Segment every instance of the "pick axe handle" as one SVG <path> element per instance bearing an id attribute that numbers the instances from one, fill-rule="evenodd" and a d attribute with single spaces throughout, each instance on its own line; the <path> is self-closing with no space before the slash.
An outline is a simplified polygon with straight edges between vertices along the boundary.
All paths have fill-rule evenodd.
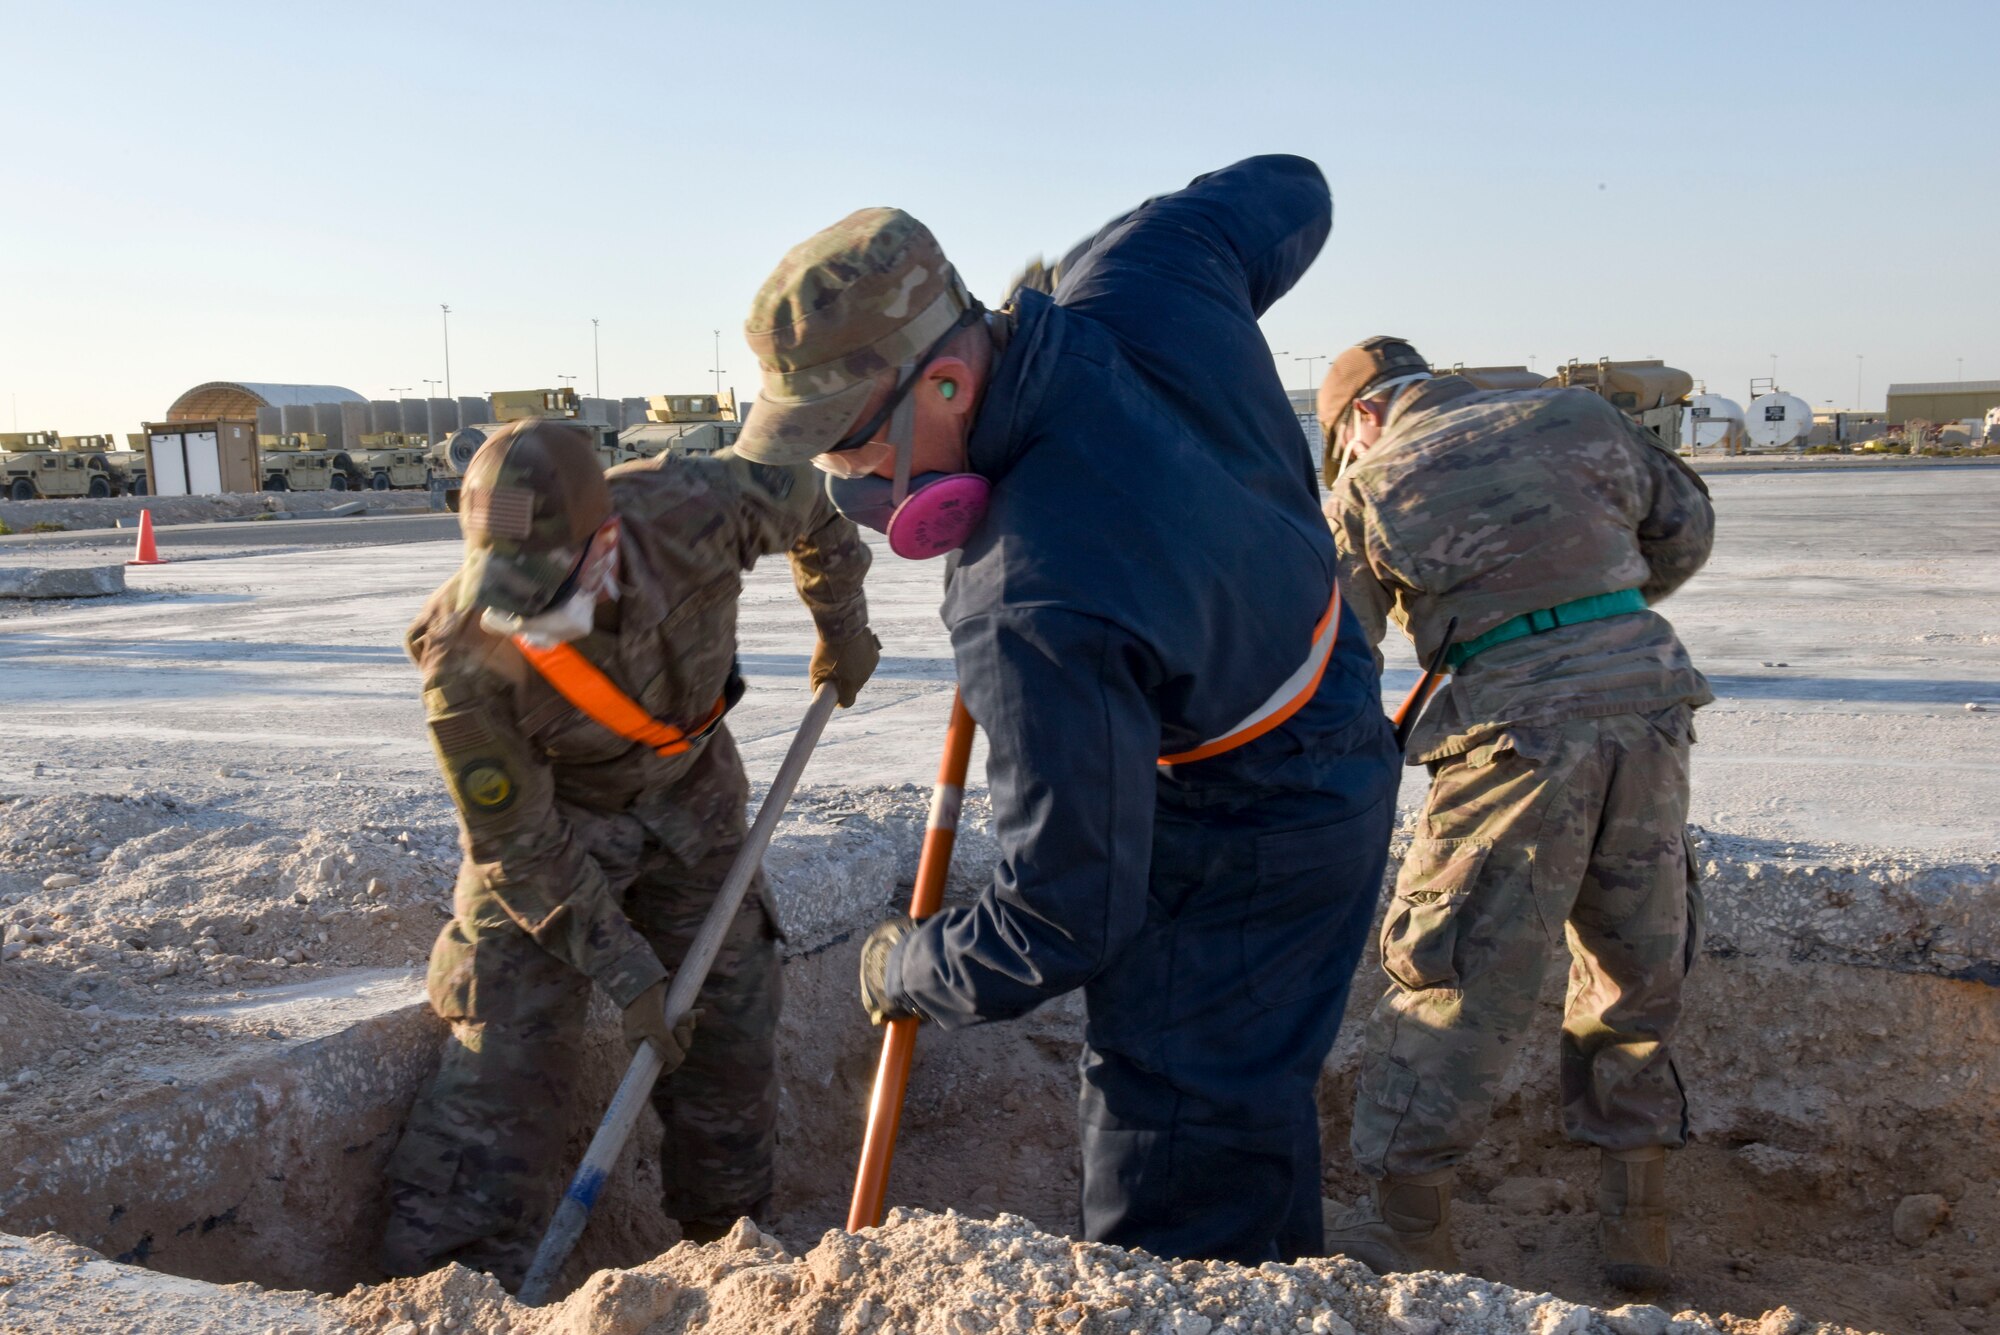
<path id="1" fill-rule="evenodd" d="M 748 888 L 760 868 L 762 855 L 837 702 L 836 686 L 826 682 L 817 692 L 710 910 L 673 979 L 663 1006 L 670 1028 L 692 1009 Z M 649 1040 L 641 1043 L 544 1235 L 519 1292 L 520 1301 L 535 1307 L 545 1301 L 556 1275 L 583 1232 L 591 1212 L 660 1075 L 664 1060 Z"/>
<path id="2" fill-rule="evenodd" d="M 887 1022 L 847 1226 L 849 1232 L 879 1224 L 916 1042 L 918 1021 L 912 1017 Z M 909 916 L 920 921 L 934 914 L 942 907 L 976 725 L 955 690 L 944 749 L 922 847 Z"/>

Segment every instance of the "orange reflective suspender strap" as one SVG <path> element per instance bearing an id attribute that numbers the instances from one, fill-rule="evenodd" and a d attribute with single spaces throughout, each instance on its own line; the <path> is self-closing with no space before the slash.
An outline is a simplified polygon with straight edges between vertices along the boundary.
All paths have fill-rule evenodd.
<path id="1" fill-rule="evenodd" d="M 663 757 L 683 754 L 713 731 L 729 708 L 728 696 L 720 697 L 706 719 L 689 733 L 653 717 L 568 642 L 544 648 L 529 644 L 523 636 L 515 636 L 512 641 L 525 660 L 561 695 L 592 720 L 618 736 L 650 747 Z"/>
<path id="2" fill-rule="evenodd" d="M 1223 733 L 1187 751 L 1159 757 L 1158 765 L 1186 764 L 1216 756 L 1246 744 L 1279 727 L 1302 708 L 1318 689 L 1338 636 L 1341 602 L 1340 589 L 1336 581 L 1325 613 L 1315 627 L 1306 660 L 1255 710 Z"/>

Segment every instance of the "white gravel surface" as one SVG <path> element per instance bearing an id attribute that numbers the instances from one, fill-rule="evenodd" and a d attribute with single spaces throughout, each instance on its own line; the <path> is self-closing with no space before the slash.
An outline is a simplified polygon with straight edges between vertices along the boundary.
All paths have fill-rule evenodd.
<path id="1" fill-rule="evenodd" d="M 1701 714 L 1693 820 L 1732 835 L 1979 859 L 2000 849 L 2000 484 L 2000 469 L 1715 477 L 1720 537 L 1712 565 L 1666 606 L 1721 698 Z M 0 770 L 11 793 L 76 793 L 164 785 L 200 800 L 225 790 L 266 811 L 313 812 L 337 789 L 441 811 L 412 671 L 399 646 L 402 626 L 458 560 L 456 543 L 281 552 L 129 570 L 133 592 L 121 598 L 0 609 Z M 885 659 L 858 706 L 835 717 L 807 781 L 929 783 L 953 675 L 949 647 L 936 615 L 942 566 L 901 561 L 880 548 L 869 591 Z M 772 770 L 804 705 L 811 627 L 777 559 L 749 576 L 742 617 L 743 663 L 752 691 L 730 720 L 756 777 Z M 1415 676 L 1407 645 L 1392 635 L 1384 696 L 1398 699 Z M 1425 776 L 1412 770 L 1403 788 L 1405 806 L 1420 800 Z"/>

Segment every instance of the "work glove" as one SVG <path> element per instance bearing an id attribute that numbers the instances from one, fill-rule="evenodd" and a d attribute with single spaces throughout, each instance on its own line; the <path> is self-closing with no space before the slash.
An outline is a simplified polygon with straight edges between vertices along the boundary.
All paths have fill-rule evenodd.
<path id="1" fill-rule="evenodd" d="M 651 1041 L 662 1058 L 661 1077 L 670 1074 L 684 1062 L 701 1010 L 693 1009 L 674 1027 L 668 1028 L 664 1006 L 668 989 L 666 979 L 650 986 L 624 1009 L 622 1019 L 624 1038 L 635 1051 L 641 1041 Z"/>
<path id="2" fill-rule="evenodd" d="M 853 704 L 861 687 L 868 681 L 880 660 L 880 641 L 871 631 L 865 630 L 835 646 L 823 639 L 819 640 L 811 659 L 809 672 L 811 688 L 816 692 L 821 684 L 830 681 L 836 685 L 838 702 L 844 708 Z"/>
<path id="3" fill-rule="evenodd" d="M 890 1020 L 914 1016 L 916 1012 L 894 1001 L 889 994 L 886 976 L 890 955 L 897 944 L 914 933 L 917 924 L 907 914 L 879 924 L 865 940 L 860 953 L 860 986 L 862 1003 L 872 1024 L 879 1026 Z"/>

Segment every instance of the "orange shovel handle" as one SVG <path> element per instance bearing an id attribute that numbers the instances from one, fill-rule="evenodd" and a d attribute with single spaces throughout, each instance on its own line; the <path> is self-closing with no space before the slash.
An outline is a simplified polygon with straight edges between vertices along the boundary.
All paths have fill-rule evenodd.
<path id="1" fill-rule="evenodd" d="M 900 1018 L 887 1023 L 847 1225 L 849 1232 L 879 1224 L 915 1048 L 918 1022 L 913 1018 Z M 932 915 L 941 907 L 955 839 L 964 786 L 976 725 L 955 691 L 941 764 L 922 846 L 909 915 L 918 921 Z"/>

